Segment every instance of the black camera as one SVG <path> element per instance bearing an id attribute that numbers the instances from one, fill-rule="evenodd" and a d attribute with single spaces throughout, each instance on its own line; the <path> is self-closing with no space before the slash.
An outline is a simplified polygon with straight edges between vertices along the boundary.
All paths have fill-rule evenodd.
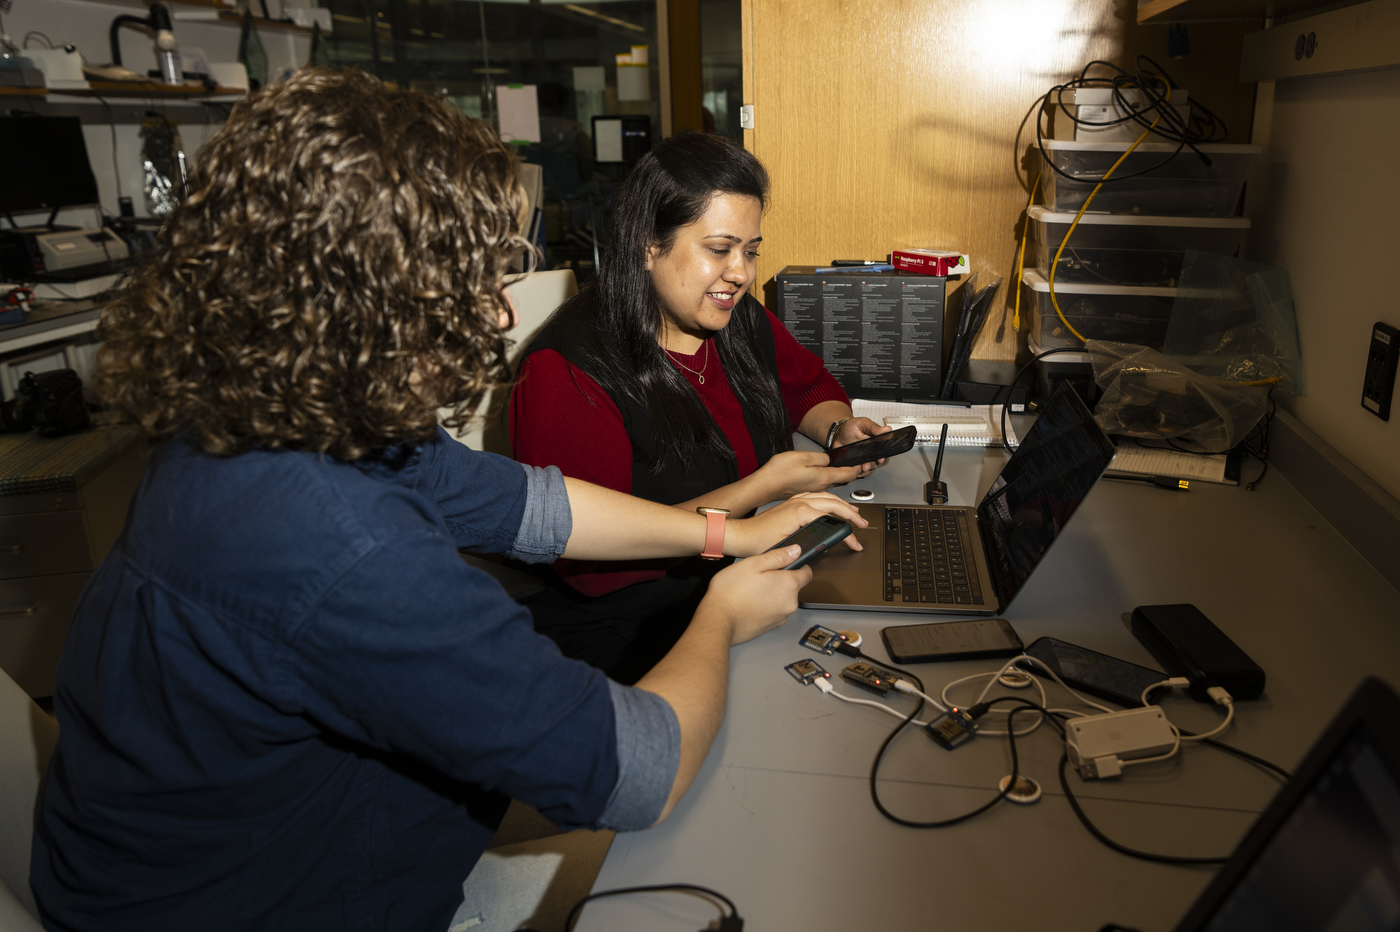
<path id="1" fill-rule="evenodd" d="M 33 428 L 42 437 L 55 437 L 83 430 L 90 426 L 91 421 L 83 395 L 81 379 L 72 368 L 39 373 L 27 372 L 16 387 L 16 397 L 0 406 L 0 432 L 21 432 Z"/>

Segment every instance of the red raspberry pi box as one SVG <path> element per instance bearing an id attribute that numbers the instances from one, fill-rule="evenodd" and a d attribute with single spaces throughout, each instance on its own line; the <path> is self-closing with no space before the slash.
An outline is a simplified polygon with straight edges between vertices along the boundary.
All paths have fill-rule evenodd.
<path id="1" fill-rule="evenodd" d="M 942 277 L 970 273 L 970 257 L 955 251 L 913 248 L 892 251 L 892 261 L 896 270 L 913 272 Z"/>

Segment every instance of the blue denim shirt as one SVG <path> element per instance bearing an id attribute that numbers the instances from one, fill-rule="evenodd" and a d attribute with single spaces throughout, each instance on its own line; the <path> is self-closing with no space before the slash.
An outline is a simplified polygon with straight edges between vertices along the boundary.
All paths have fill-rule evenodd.
<path id="1" fill-rule="evenodd" d="M 658 817 L 679 753 L 675 716 L 658 696 L 611 685 L 599 671 L 564 658 L 492 579 L 462 563 L 455 548 L 553 558 L 562 548 L 558 487 L 546 502 L 528 490 L 554 481 L 500 457 L 470 451 L 440 432 L 435 441 L 374 463 L 345 464 L 309 453 L 261 450 L 230 458 L 208 457 L 177 439 L 154 452 L 122 536 L 82 594 L 59 670 L 54 704 L 61 728 L 36 826 L 31 886 L 50 929 L 442 929 L 459 901 L 460 884 L 491 836 L 507 794 L 531 803 L 559 824 L 639 828 Z"/>

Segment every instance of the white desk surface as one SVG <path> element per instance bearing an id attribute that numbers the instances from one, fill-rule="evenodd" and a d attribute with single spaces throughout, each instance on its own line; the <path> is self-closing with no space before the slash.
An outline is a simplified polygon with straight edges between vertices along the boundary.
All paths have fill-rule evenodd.
<path id="1" fill-rule="evenodd" d="M 877 747 L 897 722 L 871 709 L 850 706 L 797 683 L 782 667 L 798 659 L 817 659 L 847 695 L 874 698 L 836 677 L 849 658 L 819 656 L 796 643 L 810 624 L 859 631 L 866 652 L 885 660 L 880 628 L 946 618 L 803 610 L 778 629 L 733 650 L 727 719 L 694 785 L 669 819 L 656 829 L 617 835 L 593 889 L 671 882 L 708 885 L 731 897 L 751 930 L 946 929 L 1096 930 L 1109 921 L 1156 932 L 1170 930 L 1213 874 L 1213 868 L 1169 866 L 1127 858 L 1094 841 L 1070 811 L 1055 774 L 1063 746 L 1049 726 L 1018 742 L 1022 771 L 1040 781 L 1045 796 L 1031 807 L 1002 803 L 968 822 L 945 829 L 912 829 L 888 822 L 872 807 L 867 777 Z M 1005 614 L 1026 644 L 1046 634 L 1159 669 L 1120 618 L 1139 604 L 1195 603 L 1265 669 L 1269 681 L 1263 699 L 1238 703 L 1236 725 L 1222 739 L 1292 769 L 1366 674 L 1400 683 L 1400 614 L 1396 591 L 1274 470 L 1256 491 L 1197 482 L 1187 494 L 1103 479 Z M 1085 783 L 1071 773 L 1072 787 L 1100 828 L 1122 843 L 1159 853 L 1227 855 L 1281 784 L 1260 769 L 1214 749 L 1192 746 L 1175 761 L 1132 768 L 1119 780 Z M 912 727 L 895 740 L 881 767 L 881 799 L 904 818 L 931 820 L 963 813 L 988 799 L 1011 763 L 1005 738 L 981 737 L 949 753 Z M 589 903 L 577 930 L 703 930 L 719 913 L 706 901 L 676 893 L 609 898 Z M 943 464 L 952 503 L 976 502 L 1005 461 L 1000 451 L 950 448 Z M 919 448 L 853 486 L 873 489 L 878 501 L 861 506 L 873 517 L 880 502 L 919 501 L 928 469 Z M 933 695 L 952 679 L 997 667 L 996 660 L 911 665 Z M 1217 709 L 1175 695 L 1163 706 L 1179 726 L 1201 732 L 1219 723 Z M 1069 698 L 1051 684 L 1053 706 Z"/>

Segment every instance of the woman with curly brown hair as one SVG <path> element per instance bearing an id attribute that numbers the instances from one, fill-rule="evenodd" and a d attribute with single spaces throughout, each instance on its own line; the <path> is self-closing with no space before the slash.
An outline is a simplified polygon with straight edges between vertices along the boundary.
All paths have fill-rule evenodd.
<path id="1" fill-rule="evenodd" d="M 512 158 L 488 128 L 423 95 L 389 89 L 364 73 L 312 70 L 245 98 L 201 154 L 189 196 L 162 229 L 160 250 L 105 314 L 98 384 L 104 397 L 157 441 L 122 536 L 82 594 L 58 673 L 54 707 L 62 727 L 36 824 L 30 885 L 49 929 L 444 929 L 460 898 L 460 880 L 484 849 L 510 796 L 529 802 L 560 824 L 640 829 L 664 817 L 695 776 L 723 716 L 729 647 L 782 622 L 810 571 L 782 571 L 796 553 L 764 549 L 823 511 L 860 519 L 832 496 L 806 497 L 730 527 L 725 553 L 756 556 L 717 575 L 685 638 L 636 688 L 619 686 L 583 663 L 565 659 L 494 582 L 459 559 L 458 547 L 534 560 L 669 557 L 698 552 L 706 538 L 706 519 L 462 447 L 435 425 L 435 409 L 455 404 L 455 423 L 503 373 L 504 271 L 523 243 L 513 222 L 519 201 Z"/>

